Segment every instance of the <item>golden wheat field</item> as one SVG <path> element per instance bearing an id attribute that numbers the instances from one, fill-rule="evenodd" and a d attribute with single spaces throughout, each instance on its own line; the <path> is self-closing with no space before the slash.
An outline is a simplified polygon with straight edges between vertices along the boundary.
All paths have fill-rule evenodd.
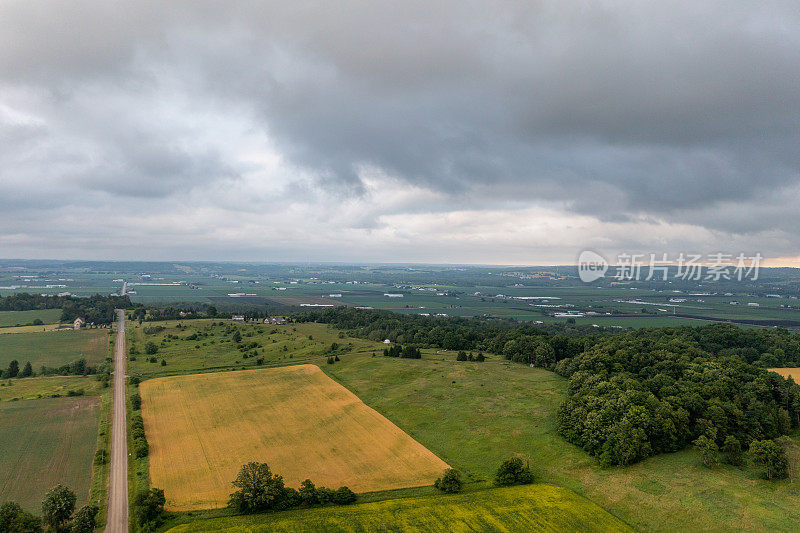
<path id="1" fill-rule="evenodd" d="M 268 462 L 274 473 L 282 474 L 287 485 L 295 488 L 308 477 L 319 486 L 337 487 L 344 484 L 357 492 L 364 492 L 430 485 L 448 465 L 348 390 L 334 381 L 313 365 L 298 365 L 280 368 L 166 377 L 141 382 L 140 388 L 145 429 L 150 447 L 150 467 L 151 485 L 165 490 L 168 508 L 172 510 L 193 510 L 225 506 L 234 488 L 231 484 L 242 464 L 252 461 Z"/>
<path id="2" fill-rule="evenodd" d="M 766 369 L 779 374 L 786 378 L 791 376 L 795 382 L 800 383 L 800 368 L 794 367 L 796 368 L 772 368 Z"/>

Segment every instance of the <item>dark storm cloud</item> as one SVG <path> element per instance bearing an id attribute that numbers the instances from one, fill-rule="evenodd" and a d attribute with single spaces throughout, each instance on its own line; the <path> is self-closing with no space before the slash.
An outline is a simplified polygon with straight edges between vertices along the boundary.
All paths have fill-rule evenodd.
<path id="1" fill-rule="evenodd" d="M 163 199 L 240 180 L 255 168 L 240 158 L 240 138 L 265 135 L 272 149 L 313 182 L 285 183 L 281 198 L 285 203 L 320 198 L 355 198 L 367 194 L 363 168 L 376 168 L 410 186 L 426 188 L 443 199 L 424 204 L 428 211 L 547 204 L 610 222 L 640 220 L 643 215 L 741 234 L 771 229 L 771 215 L 782 217 L 780 230 L 800 238 L 794 206 L 800 171 L 800 16 L 796 2 L 418 2 L 46 2 L 9 1 L 0 5 L 0 102 L 14 111 L 0 115 L 0 177 L 7 192 L 3 204 L 23 205 L 10 198 L 38 199 L 27 192 L 31 183 L 41 184 L 39 198 L 97 206 L 109 195 Z M 362 229 L 381 226 L 369 212 L 353 223 Z M 406 205 L 392 208 L 412 214 L 415 207 Z"/>

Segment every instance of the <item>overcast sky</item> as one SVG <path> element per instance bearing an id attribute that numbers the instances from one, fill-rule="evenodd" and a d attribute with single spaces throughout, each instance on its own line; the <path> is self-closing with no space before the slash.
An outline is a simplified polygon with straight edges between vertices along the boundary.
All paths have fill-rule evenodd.
<path id="1" fill-rule="evenodd" d="M 800 11 L 796 0 L 651 2 L 575 1 L 232 2 L 3 0 L 0 4 L 0 257 L 169 260 L 354 261 L 520 264 L 574 263 L 581 249 L 590 248 L 611 256 L 622 251 L 759 253 L 800 267 Z"/>

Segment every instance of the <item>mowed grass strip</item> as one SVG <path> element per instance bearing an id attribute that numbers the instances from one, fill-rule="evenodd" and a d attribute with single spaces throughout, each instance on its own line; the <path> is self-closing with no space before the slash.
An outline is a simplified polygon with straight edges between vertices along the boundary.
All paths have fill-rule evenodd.
<path id="1" fill-rule="evenodd" d="M 34 371 L 38 372 L 41 366 L 58 367 L 85 358 L 88 364 L 95 365 L 101 362 L 108 356 L 108 329 L 90 329 L 88 330 L 69 330 L 42 332 L 20 333 L 9 335 L 0 335 L 0 367 L 6 368 L 11 360 L 17 359 L 21 368 L 28 360 L 32 364 Z"/>
<path id="2" fill-rule="evenodd" d="M 376 411 L 365 405 L 359 398 L 327 376 L 315 365 L 298 365 L 278 368 L 169 377 L 147 380 L 140 385 L 145 429 L 150 447 L 150 467 L 151 485 L 165 490 L 168 509 L 187 510 L 224 507 L 234 488 L 231 484 L 242 464 L 252 461 L 267 462 L 275 473 L 282 475 L 288 486 L 297 487 L 305 478 L 311 478 L 316 484 L 331 487 L 346 485 L 356 492 L 365 492 L 430 485 L 448 465 Z"/>
<path id="3" fill-rule="evenodd" d="M 455 495 L 435 495 L 367 503 L 344 507 L 330 507 L 252 516 L 227 517 L 197 521 L 170 529 L 170 533 L 217 531 L 230 533 L 285 532 L 353 532 L 376 531 L 399 532 L 516 532 L 551 531 L 555 532 L 576 531 L 587 532 L 632 531 L 628 526 L 598 506 L 567 489 L 548 485 L 530 485 L 524 486 L 484 490 Z"/>
<path id="4" fill-rule="evenodd" d="M 96 447 L 100 399 L 94 397 L 47 399 L 0 403 L 0 502 L 9 500 L 16 501 L 29 511 L 39 513 L 41 501 L 48 490 L 60 483 L 68 486 L 77 493 L 78 507 L 87 501 L 91 482 L 92 464 Z"/>

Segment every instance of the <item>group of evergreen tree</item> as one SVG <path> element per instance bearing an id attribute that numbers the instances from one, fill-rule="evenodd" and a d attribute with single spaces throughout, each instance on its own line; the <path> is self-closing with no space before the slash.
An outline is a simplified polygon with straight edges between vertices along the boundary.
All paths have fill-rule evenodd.
<path id="1" fill-rule="evenodd" d="M 480 352 L 476 355 L 472 352 L 468 353 L 462 350 L 457 353 L 456 361 L 469 361 L 484 362 L 486 358 L 484 354 Z"/>
<path id="2" fill-rule="evenodd" d="M 404 346 L 396 344 L 384 349 L 382 354 L 386 357 L 395 357 L 411 359 L 422 359 L 421 350 L 417 346 L 409 345 Z"/>

